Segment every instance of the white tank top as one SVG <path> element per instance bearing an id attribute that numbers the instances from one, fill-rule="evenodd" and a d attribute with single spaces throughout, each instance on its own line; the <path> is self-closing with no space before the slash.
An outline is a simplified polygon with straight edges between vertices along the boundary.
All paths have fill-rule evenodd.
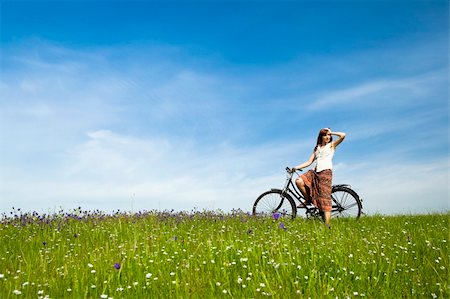
<path id="1" fill-rule="evenodd" d="M 331 142 L 322 147 L 318 147 L 315 152 L 316 160 L 316 172 L 320 172 L 320 171 L 328 169 L 332 169 L 333 165 L 332 166 L 332 161 L 334 154 L 335 150 L 331 146 Z"/>

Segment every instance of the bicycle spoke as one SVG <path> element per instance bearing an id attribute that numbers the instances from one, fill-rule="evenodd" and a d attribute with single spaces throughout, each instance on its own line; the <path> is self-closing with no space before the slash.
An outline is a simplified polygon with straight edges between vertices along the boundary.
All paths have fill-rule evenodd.
<path id="1" fill-rule="evenodd" d="M 348 188 L 344 187 L 339 187 L 334 189 L 332 195 L 332 199 L 335 205 L 333 205 L 332 214 L 334 217 L 354 217 L 358 218 L 360 216 L 361 206 L 360 201 L 352 190 Z"/>
<path id="2" fill-rule="evenodd" d="M 341 205 L 342 208 L 346 210 L 356 206 L 359 205 L 355 202 L 353 203 L 352 203 L 348 205 Z"/>
<path id="3" fill-rule="evenodd" d="M 273 190 L 262 194 L 256 201 L 253 208 L 253 214 L 255 215 L 277 217 L 287 217 L 294 218 L 296 213 L 295 207 L 293 207 L 293 203 L 286 197 L 281 195 L 281 190 Z"/>

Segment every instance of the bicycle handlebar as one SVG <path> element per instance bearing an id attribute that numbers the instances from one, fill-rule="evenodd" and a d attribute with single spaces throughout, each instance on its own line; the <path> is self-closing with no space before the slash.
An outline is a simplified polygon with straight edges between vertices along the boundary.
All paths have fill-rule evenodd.
<path id="1" fill-rule="evenodd" d="M 302 171 L 304 170 L 300 169 L 295 169 L 293 172 L 291 168 L 287 167 L 286 168 L 285 170 L 289 173 L 293 173 L 297 171 L 303 172 Z"/>

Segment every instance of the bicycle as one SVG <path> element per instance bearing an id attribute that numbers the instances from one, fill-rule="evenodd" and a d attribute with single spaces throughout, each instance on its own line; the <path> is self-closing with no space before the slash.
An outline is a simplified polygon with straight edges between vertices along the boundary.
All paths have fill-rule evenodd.
<path id="1" fill-rule="evenodd" d="M 272 189 L 261 194 L 254 203 L 253 208 L 253 215 L 258 216 L 272 216 L 277 218 L 282 217 L 289 217 L 293 219 L 297 216 L 298 208 L 304 209 L 306 218 L 314 218 L 321 217 L 322 213 L 318 208 L 311 204 L 307 204 L 304 197 L 293 182 L 292 177 L 298 171 L 291 171 L 290 167 L 285 167 L 288 174 L 283 189 Z M 356 192 L 347 184 L 332 185 L 332 217 L 348 217 L 357 219 L 361 216 L 362 210 L 362 200 Z"/>

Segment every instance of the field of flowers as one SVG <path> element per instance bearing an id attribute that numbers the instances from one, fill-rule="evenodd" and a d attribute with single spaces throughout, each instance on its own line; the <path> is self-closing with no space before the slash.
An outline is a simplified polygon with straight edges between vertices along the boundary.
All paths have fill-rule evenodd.
<path id="1" fill-rule="evenodd" d="M 333 219 L 331 231 L 318 220 L 296 219 L 292 221 L 270 218 L 256 218 L 240 211 L 227 213 L 202 211 L 180 212 L 150 212 L 105 214 L 98 211 L 84 211 L 80 209 L 66 213 L 62 211 L 49 215 L 16 211 L 2 215 L 0 226 L 0 298 L 260 298 L 264 297 L 283 298 L 358 298 L 449 298 L 449 232 L 450 214 L 395 216 L 366 216 L 357 221 L 352 219 Z"/>

